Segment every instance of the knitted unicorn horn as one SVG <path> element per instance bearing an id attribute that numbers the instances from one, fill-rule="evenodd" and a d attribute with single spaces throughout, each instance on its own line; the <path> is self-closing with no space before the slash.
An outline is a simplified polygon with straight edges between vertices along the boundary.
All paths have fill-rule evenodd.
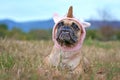
<path id="1" fill-rule="evenodd" d="M 73 18 L 73 7 L 71 5 L 68 11 L 67 16 L 67 17 L 72 18 Z"/>

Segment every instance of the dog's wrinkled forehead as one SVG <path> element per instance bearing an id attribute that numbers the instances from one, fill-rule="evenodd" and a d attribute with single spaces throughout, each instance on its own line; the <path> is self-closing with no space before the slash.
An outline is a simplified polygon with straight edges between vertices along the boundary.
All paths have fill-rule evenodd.
<path id="1" fill-rule="evenodd" d="M 64 23 L 64 25 L 72 25 L 73 23 L 77 25 L 78 25 L 75 21 L 67 19 L 66 19 L 59 21 Z M 58 21 L 58 23 L 59 23 L 59 22 Z"/>
<path id="2" fill-rule="evenodd" d="M 57 27 L 59 29 L 61 27 L 67 26 L 72 28 L 77 31 L 81 30 L 81 26 L 76 22 L 72 20 L 67 19 L 63 19 L 65 20 L 60 20 L 62 21 L 58 22 Z"/>

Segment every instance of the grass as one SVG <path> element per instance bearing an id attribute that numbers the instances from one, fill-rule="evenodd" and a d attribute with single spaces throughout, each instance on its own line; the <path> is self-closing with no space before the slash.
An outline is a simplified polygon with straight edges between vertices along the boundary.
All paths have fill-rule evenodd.
<path id="1" fill-rule="evenodd" d="M 58 71 L 54 68 L 50 68 L 49 66 L 45 66 L 43 63 L 43 59 L 49 54 L 52 48 L 53 44 L 53 42 L 51 41 L 24 41 L 5 39 L 0 39 L 0 80 L 74 80 L 75 76 L 71 77 L 68 76 L 65 71 L 61 71 L 61 72 L 58 77 L 58 74 L 57 76 Z M 106 76 L 106 80 L 119 80 L 120 78 L 120 41 L 98 42 L 100 41 L 98 41 L 86 40 L 82 47 L 81 51 L 91 62 L 91 66 L 93 71 L 94 72 L 87 77 L 91 77 L 90 80 L 97 80 L 96 76 L 101 72 L 104 77 L 104 75 Z M 46 70 L 41 70 L 44 68 Z M 82 80 L 80 77 L 79 80 Z"/>

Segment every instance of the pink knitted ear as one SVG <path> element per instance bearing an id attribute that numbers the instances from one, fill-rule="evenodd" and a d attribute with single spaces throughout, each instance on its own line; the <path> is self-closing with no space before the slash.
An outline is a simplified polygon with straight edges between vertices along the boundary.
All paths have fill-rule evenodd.
<path id="1" fill-rule="evenodd" d="M 55 23 L 57 23 L 61 20 L 62 20 L 63 17 L 60 17 L 56 12 L 53 16 L 53 19 Z"/>
<path id="2" fill-rule="evenodd" d="M 81 22 L 83 27 L 85 28 L 90 26 L 91 24 L 87 22 Z"/>

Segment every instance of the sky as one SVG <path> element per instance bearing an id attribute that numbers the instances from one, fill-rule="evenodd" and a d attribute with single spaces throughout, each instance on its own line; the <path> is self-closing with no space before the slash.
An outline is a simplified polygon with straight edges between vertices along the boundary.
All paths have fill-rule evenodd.
<path id="1" fill-rule="evenodd" d="M 120 20 L 120 0 L 0 0 L 0 20 L 5 19 L 9 19 L 17 21 L 23 21 L 40 20 L 45 20 L 50 19 L 54 16 L 53 15 L 57 13 L 58 14 L 61 16 L 64 16 L 66 14 L 69 7 L 70 6 L 72 5 L 73 6 L 74 16 L 77 18 L 81 18 L 86 20 L 93 19 L 101 20 L 102 18 L 101 16 L 102 12 L 106 11 L 110 16 L 112 20 Z"/>

